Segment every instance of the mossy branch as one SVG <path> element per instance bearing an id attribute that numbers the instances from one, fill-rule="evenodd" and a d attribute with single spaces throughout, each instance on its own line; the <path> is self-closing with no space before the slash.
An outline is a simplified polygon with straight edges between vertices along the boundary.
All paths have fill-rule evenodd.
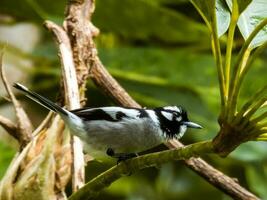
<path id="1" fill-rule="evenodd" d="M 134 173 L 142 169 L 150 167 L 154 167 L 171 161 L 187 159 L 191 157 L 197 157 L 204 154 L 213 153 L 213 146 L 210 140 L 196 143 L 177 149 L 169 150 L 148 154 L 141 156 L 122 162 L 99 175 L 90 181 L 79 190 L 71 195 L 68 200 L 82 200 L 89 199 L 95 197 L 96 193 L 108 186 L 121 177 L 129 174 L 130 173 Z"/>

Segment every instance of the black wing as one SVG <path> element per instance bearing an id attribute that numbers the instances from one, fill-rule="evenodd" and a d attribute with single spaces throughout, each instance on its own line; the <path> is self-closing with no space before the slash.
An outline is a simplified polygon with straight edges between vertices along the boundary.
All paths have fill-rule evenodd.
<path id="1" fill-rule="evenodd" d="M 99 108 L 83 108 L 70 111 L 75 114 L 81 118 L 86 121 L 97 120 L 103 120 L 115 122 L 121 121 L 123 119 L 127 118 L 131 119 L 135 119 L 144 117 L 148 117 L 148 115 L 144 109 L 131 108 L 113 107 L 103 107 Z"/>

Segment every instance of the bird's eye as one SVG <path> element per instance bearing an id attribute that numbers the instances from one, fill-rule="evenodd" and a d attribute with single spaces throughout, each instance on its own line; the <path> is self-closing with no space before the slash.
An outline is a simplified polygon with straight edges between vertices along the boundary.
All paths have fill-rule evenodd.
<path id="1" fill-rule="evenodd" d="M 179 114 L 181 113 L 175 112 L 173 113 L 175 117 L 179 117 L 181 115 Z"/>
<path id="2" fill-rule="evenodd" d="M 182 120 L 181 114 L 177 112 L 175 113 L 174 114 L 175 120 L 179 122 L 180 121 Z"/>

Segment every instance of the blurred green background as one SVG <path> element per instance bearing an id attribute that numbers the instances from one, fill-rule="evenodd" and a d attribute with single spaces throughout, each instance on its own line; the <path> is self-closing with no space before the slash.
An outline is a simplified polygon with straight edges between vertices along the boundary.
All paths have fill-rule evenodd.
<path id="1" fill-rule="evenodd" d="M 216 68 L 210 47 L 210 38 L 208 30 L 195 9 L 187 0 L 96 0 L 96 10 L 93 16 L 93 22 L 100 29 L 101 33 L 96 40 L 100 58 L 109 71 L 142 106 L 153 107 L 169 105 L 181 105 L 188 110 L 190 118 L 205 127 L 200 131 L 190 131 L 182 138 L 182 142 L 186 144 L 207 139 L 213 138 L 218 131 L 217 118 L 220 107 Z M 66 2 L 61 0 L 1 0 L 0 7 L 0 45 L 5 46 L 4 65 L 10 82 L 19 81 L 26 84 L 36 91 L 54 100 L 59 88 L 60 65 L 55 44 L 51 34 L 42 27 L 43 21 L 47 19 L 62 24 Z M 230 199 L 180 163 L 176 162 L 161 166 L 157 169 L 147 169 L 131 176 L 120 179 L 99 195 L 97 199 L 125 199 L 130 200 L 167 199 Z M 266 143 L 256 142 L 250 142 L 241 146 L 227 158 L 223 159 L 213 156 L 205 157 L 211 164 L 228 175 L 239 179 L 241 184 L 262 198 L 267 200 L 267 164 Z M 246 99 L 265 83 L 267 73 L 266 60 L 266 50 L 261 58 L 257 59 L 253 68 L 246 79 L 241 96 L 241 102 Z M 1 129 L 0 138 L 0 178 L 4 175 L 6 169 L 16 151 L 17 143 Z M 87 94 L 87 106 L 105 106 L 113 104 L 108 97 L 103 95 L 89 79 Z M 22 100 L 28 113 L 36 126 L 46 114 L 46 110 L 18 95 L 18 98 Z M 3 98 L 5 94 L 1 84 L 0 114 L 15 119 L 11 104 Z M 97 174 L 111 166 L 111 164 L 93 162 L 87 166 L 88 180 Z M 242 36 L 238 33 L 235 39 L 235 50 L 239 49 L 242 42 Z M 221 40 L 224 53 L 225 38 L 223 36 Z"/>

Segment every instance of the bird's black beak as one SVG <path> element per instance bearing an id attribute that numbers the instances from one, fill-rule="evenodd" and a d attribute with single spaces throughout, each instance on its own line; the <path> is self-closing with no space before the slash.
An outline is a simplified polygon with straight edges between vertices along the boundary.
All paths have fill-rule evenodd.
<path id="1" fill-rule="evenodd" d="M 182 124 L 188 126 L 186 127 L 191 128 L 202 129 L 202 126 L 201 126 L 196 123 L 188 121 L 184 122 L 182 122 Z"/>

